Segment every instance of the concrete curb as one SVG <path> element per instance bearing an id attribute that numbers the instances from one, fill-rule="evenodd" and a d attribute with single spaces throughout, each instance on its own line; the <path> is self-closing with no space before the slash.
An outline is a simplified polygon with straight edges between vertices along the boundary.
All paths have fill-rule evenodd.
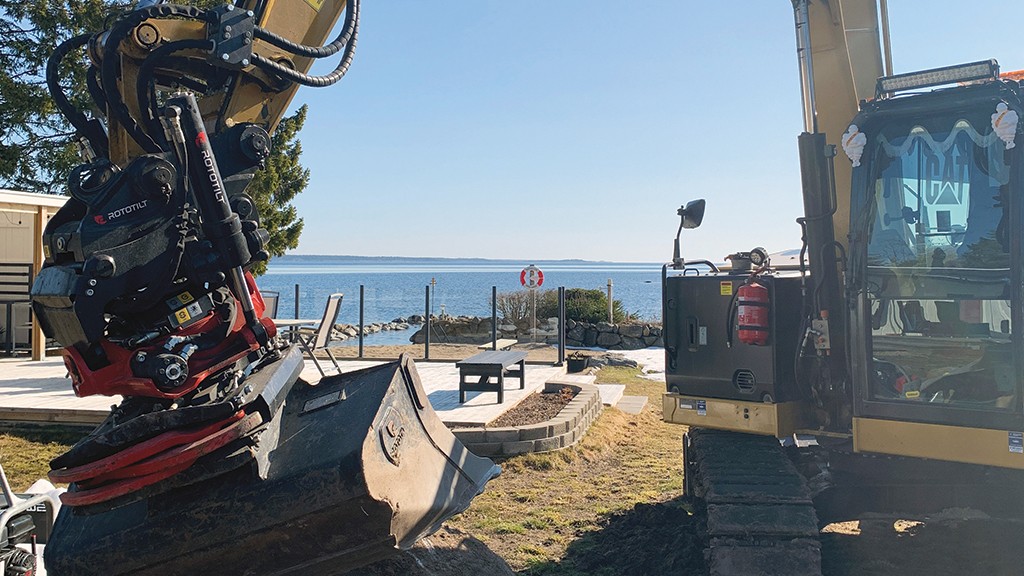
<path id="1" fill-rule="evenodd" d="M 481 456 L 508 456 L 532 452 L 547 452 L 572 446 L 581 439 L 603 408 L 598 388 L 591 384 L 568 382 L 555 378 L 545 383 L 545 392 L 557 391 L 564 387 L 573 388 L 578 393 L 552 420 L 522 426 L 487 428 L 456 428 L 451 431 L 470 451 Z"/>

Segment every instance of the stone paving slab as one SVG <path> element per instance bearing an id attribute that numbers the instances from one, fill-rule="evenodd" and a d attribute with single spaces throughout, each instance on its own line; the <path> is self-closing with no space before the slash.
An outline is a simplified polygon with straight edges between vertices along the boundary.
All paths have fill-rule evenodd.
<path id="1" fill-rule="evenodd" d="M 0 420 L 37 422 L 42 421 L 57 421 L 67 423 L 96 424 L 104 418 L 112 405 L 120 402 L 120 397 L 95 396 L 79 398 L 74 395 L 61 358 L 50 358 L 37 362 L 19 358 L 0 359 Z M 540 365 L 527 365 L 525 389 L 519 390 L 519 379 L 509 379 L 505 385 L 505 402 L 498 405 L 496 393 L 467 393 L 467 402 L 459 405 L 458 398 L 459 373 L 454 363 L 420 362 L 415 365 L 429 399 L 442 421 L 449 426 L 483 426 L 516 405 L 530 394 L 544 386 L 545 382 L 564 374 L 564 368 Z M 378 360 L 342 360 L 338 362 L 345 373 L 385 363 Z M 312 361 L 307 360 L 300 377 L 312 383 L 320 381 L 320 375 Z M 327 375 L 335 373 L 332 365 Z"/>
<path id="2" fill-rule="evenodd" d="M 121 401 L 120 396 L 94 396 L 80 399 L 74 395 L 62 358 L 48 358 L 41 361 L 32 361 L 26 358 L 0 359 L 0 419 L 10 421 L 50 421 L 59 420 L 65 422 L 95 424 L 105 417 L 111 406 Z"/>
<path id="3" fill-rule="evenodd" d="M 624 395 L 615 406 L 624 412 L 631 414 L 640 414 L 647 403 L 648 399 L 646 396 L 634 396 Z"/>
<path id="4" fill-rule="evenodd" d="M 602 403 L 607 406 L 615 406 L 623 396 L 625 385 L 617 384 L 596 384 L 597 387 L 600 393 Z"/>

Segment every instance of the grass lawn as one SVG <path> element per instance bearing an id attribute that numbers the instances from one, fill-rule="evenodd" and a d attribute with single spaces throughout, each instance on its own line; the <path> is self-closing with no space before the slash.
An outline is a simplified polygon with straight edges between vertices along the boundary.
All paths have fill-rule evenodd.
<path id="1" fill-rule="evenodd" d="M 640 415 L 630 415 L 613 408 L 606 408 L 580 443 L 566 450 L 542 454 L 527 454 L 500 461 L 504 471 L 465 512 L 448 523 L 480 539 L 519 573 L 543 575 L 698 573 L 704 569 L 701 549 L 696 539 L 689 507 L 682 497 L 681 439 L 684 427 L 662 423 L 660 405 L 664 384 L 639 377 L 638 369 L 604 368 L 598 373 L 598 383 L 624 383 L 626 394 L 648 396 L 648 405 Z"/>

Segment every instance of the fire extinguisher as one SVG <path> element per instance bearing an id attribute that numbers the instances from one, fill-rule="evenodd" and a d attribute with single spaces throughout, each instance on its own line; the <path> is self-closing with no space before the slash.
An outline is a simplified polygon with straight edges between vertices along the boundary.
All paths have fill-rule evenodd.
<path id="1" fill-rule="evenodd" d="M 769 333 L 769 293 L 768 288 L 760 284 L 752 276 L 749 281 L 738 288 L 737 295 L 736 323 L 739 340 L 745 344 L 761 346 L 767 344 Z"/>

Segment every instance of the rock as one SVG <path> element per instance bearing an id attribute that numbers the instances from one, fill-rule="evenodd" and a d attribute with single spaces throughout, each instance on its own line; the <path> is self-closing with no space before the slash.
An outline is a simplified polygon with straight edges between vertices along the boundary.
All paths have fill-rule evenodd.
<path id="1" fill-rule="evenodd" d="M 424 320 L 423 316 L 419 315 L 412 315 L 407 319 L 408 323 L 413 324 L 423 324 Z"/>
<path id="2" fill-rule="evenodd" d="M 621 338 L 621 345 L 622 349 L 630 350 L 634 350 L 641 349 L 646 347 L 645 341 L 642 339 L 623 335 Z"/>
<path id="3" fill-rule="evenodd" d="M 607 322 L 600 322 L 596 324 L 596 328 L 599 332 L 606 333 L 610 333 L 608 332 L 614 333 L 616 330 L 616 326 Z"/>
<path id="4" fill-rule="evenodd" d="M 645 325 L 639 324 L 620 324 L 618 332 L 624 337 L 635 339 L 641 338 L 644 334 Z"/>
<path id="5" fill-rule="evenodd" d="M 608 366 L 637 368 L 639 363 L 620 354 L 609 353 L 602 356 Z"/>
<path id="6" fill-rule="evenodd" d="M 591 328 L 587 328 L 584 335 L 583 344 L 584 347 L 593 347 L 597 345 L 598 333 L 596 329 Z"/>
<path id="7" fill-rule="evenodd" d="M 577 325 L 571 328 L 567 332 L 567 339 L 578 341 L 583 341 L 585 338 L 586 329 L 581 324 L 577 324 Z"/>
<path id="8" fill-rule="evenodd" d="M 621 344 L 621 337 L 617 334 L 609 332 L 600 331 L 596 339 L 596 344 L 599 346 L 609 348 Z"/>

